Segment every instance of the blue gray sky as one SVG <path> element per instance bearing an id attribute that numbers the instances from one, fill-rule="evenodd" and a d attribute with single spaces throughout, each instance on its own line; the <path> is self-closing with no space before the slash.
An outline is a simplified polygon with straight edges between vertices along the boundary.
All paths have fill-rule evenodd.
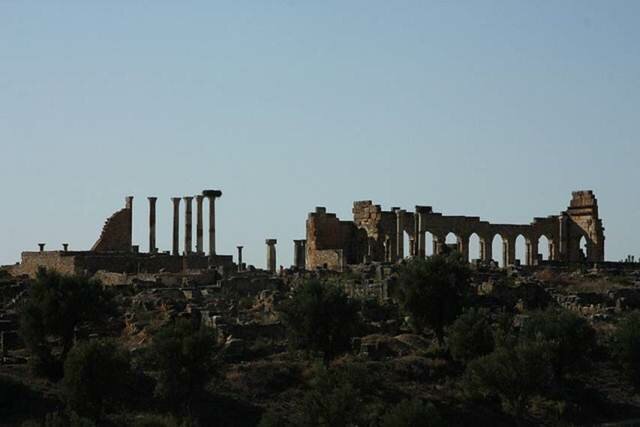
<path id="1" fill-rule="evenodd" d="M 466 214 L 501 223 L 529 223 L 533 217 L 558 213 L 567 207 L 572 189 L 594 189 L 606 229 L 608 260 L 640 253 L 639 219 L 640 147 L 640 3 L 636 1 L 321 1 L 236 1 L 204 1 L 0 1 L 0 189 L 3 201 L 0 213 L 0 264 L 17 262 L 21 251 L 35 249 L 38 242 L 47 242 L 49 249 L 68 241 L 73 249 L 88 249 L 97 238 L 105 218 L 124 205 L 124 196 L 135 195 L 134 242 L 147 250 L 147 196 L 158 196 L 158 246 L 170 249 L 171 196 L 193 195 L 208 187 L 225 192 L 217 206 L 218 252 L 232 254 L 243 243 L 247 262 L 265 266 L 265 238 L 278 238 L 279 265 L 292 263 L 293 239 L 304 238 L 306 215 L 318 205 L 349 219 L 353 200 L 372 199 L 385 207 L 427 205 L 446 214 Z"/>

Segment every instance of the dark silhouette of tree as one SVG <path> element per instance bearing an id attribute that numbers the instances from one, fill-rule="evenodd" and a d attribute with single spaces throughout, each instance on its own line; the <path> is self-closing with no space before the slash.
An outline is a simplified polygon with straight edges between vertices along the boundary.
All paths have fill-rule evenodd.
<path id="1" fill-rule="evenodd" d="M 630 376 L 632 381 L 636 386 L 640 385 L 640 311 L 634 310 L 626 315 L 618 322 L 617 329 L 613 336 L 614 341 L 612 347 L 613 353 L 618 361 L 619 361 Z"/>
<path id="2" fill-rule="evenodd" d="M 129 385 L 133 376 L 131 372 L 129 355 L 126 351 L 119 347 L 112 341 L 90 341 L 78 344 L 70 351 L 64 365 L 63 387 L 65 399 L 70 409 L 81 415 L 97 421 L 101 419 L 105 408 L 113 408 L 129 394 Z"/>
<path id="3" fill-rule="evenodd" d="M 396 287 L 394 292 L 404 311 L 409 315 L 413 328 L 421 334 L 426 326 L 433 329 L 441 346 L 444 341 L 444 328 L 453 322 L 462 310 L 464 296 L 467 291 L 470 274 L 468 263 L 456 252 L 446 255 L 435 255 L 424 259 L 416 258 L 401 267 Z"/>
<path id="4" fill-rule="evenodd" d="M 450 352 L 454 360 L 461 362 L 465 364 L 476 358 L 483 356 L 492 352 L 494 348 L 494 339 L 489 317 L 487 310 L 473 308 L 466 311 L 458 317 L 448 330 L 448 343 Z"/>
<path id="5" fill-rule="evenodd" d="M 215 357 L 218 351 L 215 338 L 212 329 L 205 327 L 195 327 L 191 321 L 184 319 L 178 319 L 160 329 L 153 338 L 153 342 L 149 352 L 149 361 L 152 367 L 158 371 L 158 379 L 155 392 L 157 396 L 172 406 L 177 413 L 185 412 L 190 416 L 195 416 L 193 409 L 205 394 L 205 387 L 213 377 L 215 373 L 216 363 Z"/>
<path id="6" fill-rule="evenodd" d="M 279 308 L 280 316 L 287 329 L 289 344 L 291 348 L 304 350 L 308 352 L 321 352 L 326 363 L 350 349 L 351 339 L 357 332 L 358 316 L 358 309 L 356 304 L 348 298 L 342 290 L 335 285 L 320 282 L 316 280 L 311 280 L 306 282 L 294 292 L 293 297 L 282 304 Z"/>
<path id="7" fill-rule="evenodd" d="M 62 275 L 54 271 L 39 269 L 34 283 L 31 287 L 26 300 L 20 311 L 20 334 L 26 346 L 30 350 L 32 357 L 32 365 L 37 373 L 58 377 L 62 374 L 62 365 L 73 345 L 76 328 L 83 322 L 93 321 L 98 322 L 104 320 L 107 315 L 112 312 L 109 295 L 98 282 L 82 276 L 74 276 Z M 62 348 L 58 356 L 54 354 L 54 340 L 60 340 Z"/>

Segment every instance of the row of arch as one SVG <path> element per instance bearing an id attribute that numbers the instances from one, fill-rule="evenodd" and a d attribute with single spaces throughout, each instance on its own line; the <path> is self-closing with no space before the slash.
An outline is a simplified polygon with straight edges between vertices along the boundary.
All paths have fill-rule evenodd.
<path id="1" fill-rule="evenodd" d="M 496 261 L 501 267 L 505 267 L 505 260 L 503 244 L 504 238 L 499 234 L 495 234 L 491 243 L 491 247 L 492 259 Z M 476 259 L 481 259 L 481 247 L 480 238 L 477 233 L 472 233 L 468 241 L 468 253 L 470 262 Z M 523 265 L 528 264 L 526 250 L 526 238 L 520 233 L 515 240 L 515 259 Z M 550 260 L 550 253 L 553 249 L 550 246 L 551 240 L 543 234 L 538 238 L 538 253 L 543 261 Z M 436 251 L 433 234 L 427 231 L 425 234 L 425 256 L 433 255 Z M 458 237 L 455 233 L 451 232 L 446 235 L 445 244 L 454 248 L 458 243 Z M 587 239 L 583 236 L 580 241 L 579 249 L 586 255 L 587 253 Z M 404 232 L 404 248 L 411 248 L 411 243 L 409 233 Z"/>

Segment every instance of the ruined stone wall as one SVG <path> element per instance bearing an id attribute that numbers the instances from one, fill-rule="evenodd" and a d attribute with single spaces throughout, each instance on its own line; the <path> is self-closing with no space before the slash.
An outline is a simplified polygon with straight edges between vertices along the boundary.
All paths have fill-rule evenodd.
<path id="1" fill-rule="evenodd" d="M 426 232 L 433 236 L 433 253 L 441 253 L 446 250 L 445 239 L 450 232 L 457 237 L 456 249 L 465 257 L 469 258 L 469 239 L 474 234 L 478 236 L 480 243 L 478 258 L 485 262 L 493 261 L 492 244 L 495 237 L 500 236 L 503 246 L 503 265 L 512 265 L 516 263 L 516 240 L 521 235 L 525 240 L 526 258 L 520 261 L 528 265 L 536 265 L 539 260 L 539 239 L 544 235 L 550 244 L 548 249 L 551 261 L 576 262 L 586 261 L 595 262 L 604 261 L 604 229 L 598 214 L 597 200 L 591 191 L 578 191 L 573 193 L 570 206 L 566 212 L 544 218 L 536 218 L 529 224 L 492 224 L 472 216 L 448 216 L 435 212 L 428 206 L 416 206 L 414 214 L 394 208 L 390 211 L 383 211 L 380 205 L 375 205 L 370 201 L 356 201 L 353 207 L 354 221 L 341 221 L 332 214 L 328 214 L 323 210 L 310 215 L 307 225 L 307 268 L 314 268 L 326 264 L 331 268 L 338 263 L 336 251 L 356 247 L 345 260 L 347 264 L 361 263 L 366 258 L 377 262 L 395 261 L 407 255 L 424 257 L 426 253 Z M 410 236 L 411 247 L 399 250 L 398 242 L 404 240 L 404 232 Z M 582 255 L 579 247 L 582 236 L 587 239 L 587 254 Z"/>
<path id="2" fill-rule="evenodd" d="M 352 221 L 341 221 L 332 213 L 327 213 L 325 208 L 317 208 L 315 212 L 309 214 L 306 225 L 307 229 L 306 264 L 308 270 L 326 266 L 337 271 L 344 264 L 356 263 L 366 247 L 366 235 L 359 232 Z"/>
<path id="3" fill-rule="evenodd" d="M 99 239 L 93 246 L 91 251 L 98 252 L 130 252 L 132 247 L 132 198 L 128 198 L 126 207 L 118 211 L 108 218 L 103 228 Z"/>
<path id="4" fill-rule="evenodd" d="M 11 274 L 15 276 L 26 275 L 30 277 L 35 277 L 37 272 L 40 267 L 57 271 L 63 274 L 73 274 L 77 273 L 76 266 L 76 258 L 73 252 L 49 251 L 44 252 L 23 252 L 21 255 L 21 263 L 12 268 Z"/>
<path id="5" fill-rule="evenodd" d="M 27 275 L 34 278 L 39 267 L 55 270 L 63 274 L 85 274 L 92 275 L 101 270 L 109 272 L 130 274 L 167 272 L 168 273 L 177 273 L 189 270 L 203 270 L 208 268 L 210 260 L 208 256 L 201 255 L 175 256 L 164 254 L 105 253 L 91 252 L 23 252 L 22 257 L 22 262 L 12 270 L 12 275 Z M 217 256 L 211 261 L 214 266 L 224 266 L 230 269 L 233 264 L 232 256 Z"/>

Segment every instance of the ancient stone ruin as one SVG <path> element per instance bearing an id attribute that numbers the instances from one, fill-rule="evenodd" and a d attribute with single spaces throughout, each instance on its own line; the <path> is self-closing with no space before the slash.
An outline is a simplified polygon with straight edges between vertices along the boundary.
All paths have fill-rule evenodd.
<path id="1" fill-rule="evenodd" d="M 543 235 L 549 243 L 549 261 L 572 263 L 604 261 L 604 228 L 598 214 L 597 200 L 592 191 L 577 191 L 572 193 L 572 198 L 568 209 L 560 214 L 541 218 L 534 218 L 530 224 L 519 225 L 509 224 L 492 224 L 477 217 L 461 216 L 449 216 L 434 212 L 431 206 L 416 206 L 413 213 L 396 207 L 384 212 L 380 205 L 375 205 L 370 201 L 355 201 L 353 207 L 353 221 L 342 221 L 322 207 L 309 214 L 306 224 L 307 241 L 295 241 L 296 266 L 305 265 L 308 270 L 324 267 L 329 269 L 342 270 L 344 266 L 366 262 L 395 262 L 405 257 L 405 233 L 409 239 L 408 254 L 413 257 L 424 257 L 426 253 L 426 233 L 431 233 L 433 240 L 433 254 L 446 252 L 445 238 L 450 233 L 455 234 L 457 241 L 453 248 L 469 260 L 469 239 L 474 233 L 478 236 L 480 244 L 479 260 L 486 263 L 492 262 L 492 243 L 495 236 L 501 236 L 503 247 L 503 266 L 516 265 L 515 241 L 519 236 L 523 236 L 526 243 L 526 265 L 537 265 L 542 262 L 538 245 L 539 240 Z M 581 238 L 586 238 L 586 254 L 580 249 Z"/>
<path id="2" fill-rule="evenodd" d="M 138 247 L 132 244 L 133 214 L 133 197 L 126 197 L 124 208 L 119 210 L 107 219 L 98 240 L 89 251 L 68 251 L 68 244 L 63 244 L 63 249 L 59 251 L 45 251 L 45 244 L 41 242 L 39 252 L 22 252 L 21 263 L 13 268 L 12 274 L 34 276 L 40 267 L 54 269 L 65 274 L 87 274 L 92 275 L 99 271 L 129 274 L 166 272 L 175 273 L 187 270 L 204 270 L 220 267 L 231 267 L 233 263 L 232 256 L 220 255 L 216 253 L 215 218 L 215 200 L 223 195 L 220 190 L 204 190 L 201 195 L 172 198 L 173 204 L 173 232 L 172 251 L 160 252 L 156 245 L 156 207 L 157 197 L 149 197 L 149 250 L 146 254 L 139 252 Z M 203 212 L 204 198 L 209 200 L 209 243 L 208 254 L 203 251 L 203 233 L 204 223 Z M 184 216 L 184 252 L 179 254 L 180 232 L 180 203 L 183 199 L 185 203 Z M 196 243 L 194 252 L 192 242 L 192 202 L 196 199 Z"/>

